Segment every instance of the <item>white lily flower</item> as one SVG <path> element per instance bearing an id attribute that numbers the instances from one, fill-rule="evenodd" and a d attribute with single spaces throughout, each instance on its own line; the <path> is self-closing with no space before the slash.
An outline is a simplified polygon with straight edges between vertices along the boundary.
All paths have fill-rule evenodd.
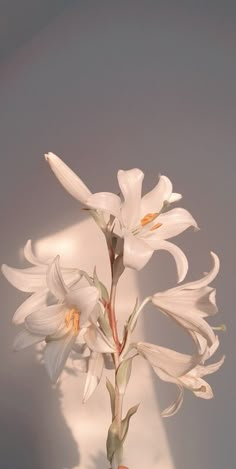
<path id="1" fill-rule="evenodd" d="M 13 286 L 21 291 L 32 294 L 20 306 L 15 313 L 13 317 L 13 323 L 18 324 L 23 323 L 27 315 L 42 307 L 47 306 L 50 294 L 46 278 L 46 273 L 49 265 L 52 261 L 52 259 L 42 260 L 33 253 L 31 240 L 28 240 L 24 248 L 24 256 L 27 261 L 32 264 L 32 266 L 24 269 L 13 268 L 7 265 L 3 264 L 1 268 L 3 274 L 6 278 Z M 66 284 L 74 284 L 80 280 L 81 276 L 80 271 L 75 268 L 61 268 Z"/>
<path id="2" fill-rule="evenodd" d="M 176 262 L 179 281 L 183 280 L 187 272 L 188 266 L 186 256 L 177 246 L 165 240 L 179 234 L 191 226 L 197 228 L 196 222 L 187 210 L 180 208 L 175 208 L 163 214 L 163 211 L 167 205 L 180 199 L 183 196 L 172 192 L 172 182 L 165 176 L 161 176 L 157 185 L 149 192 L 142 197 L 142 185 L 144 174 L 140 169 L 135 168 L 127 171 L 122 170 L 118 171 L 118 181 L 124 200 L 121 204 L 121 210 L 119 218 L 121 226 L 121 235 L 124 239 L 124 265 L 139 270 L 143 268 L 149 260 L 155 250 L 163 249 L 169 251 L 173 256 Z"/>
<path id="3" fill-rule="evenodd" d="M 163 212 L 168 205 L 180 199 L 183 196 L 172 192 L 172 182 L 165 176 L 161 176 L 157 185 L 152 190 L 142 197 L 142 185 L 144 174 L 140 169 L 135 168 L 127 171 L 118 170 L 118 181 L 124 200 L 120 204 L 119 211 L 117 200 L 111 213 L 119 219 L 120 227 L 120 231 L 119 235 L 124 239 L 124 252 L 123 261 L 125 266 L 138 270 L 142 269 L 150 259 L 154 251 L 159 249 L 169 251 L 173 256 L 176 262 L 179 281 L 182 281 L 186 275 L 188 268 L 188 263 L 186 257 L 180 248 L 166 240 L 179 234 L 191 226 L 197 228 L 197 223 L 186 209 L 178 208 L 172 209 L 167 212 Z M 101 194 L 93 194 L 89 199 L 90 206 L 98 209 L 103 207 L 100 203 Z"/>
<path id="4" fill-rule="evenodd" d="M 48 269 L 47 274 L 47 283 L 49 290 L 59 303 L 48 306 L 42 308 L 29 314 L 25 319 L 25 323 L 26 331 L 20 332 L 15 341 L 15 349 L 19 350 L 30 345 L 34 342 L 45 341 L 47 343 L 44 356 L 45 365 L 52 381 L 55 382 L 59 376 L 63 368 L 73 346 L 82 330 L 87 328 L 89 324 L 89 317 L 98 302 L 99 294 L 98 290 L 92 286 L 77 288 L 66 286 L 62 277 L 59 265 L 59 256 L 57 256 Z"/>
<path id="5" fill-rule="evenodd" d="M 158 377 L 164 381 L 176 384 L 179 390 L 179 394 L 174 402 L 162 412 L 162 417 L 168 417 L 173 415 L 178 411 L 182 404 L 183 400 L 183 394 L 184 388 L 191 390 L 196 396 L 206 399 L 209 399 L 213 397 L 213 392 L 211 386 L 203 379 L 203 376 L 216 372 L 222 365 L 225 357 L 223 357 L 216 363 L 204 366 L 205 356 L 201 356 L 200 354 L 193 356 L 176 352 L 176 351 L 155 345 L 152 344 L 139 342 L 135 345 L 140 355 L 141 355 L 147 360 L 154 370 Z M 212 349 L 212 355 L 215 350 Z"/>
<path id="6" fill-rule="evenodd" d="M 179 234 L 191 226 L 197 228 L 197 223 L 187 210 L 180 208 L 176 208 L 165 213 L 163 211 L 167 205 L 180 199 L 182 195 L 172 192 L 172 183 L 166 176 L 162 176 L 154 189 L 142 197 L 142 183 L 144 175 L 142 171 L 136 168 L 126 171 L 118 170 L 118 182 L 124 198 L 123 203 L 118 195 L 108 192 L 92 193 L 76 174 L 57 156 L 49 152 L 45 157 L 54 173 L 65 189 L 75 198 L 88 208 L 111 214 L 119 220 L 120 227 L 119 234 L 124 240 L 124 266 L 138 270 L 142 269 L 150 259 L 154 251 L 159 249 L 169 251 L 173 256 L 176 262 L 179 281 L 183 281 L 188 269 L 187 259 L 181 249 L 166 240 Z"/>
<path id="7" fill-rule="evenodd" d="M 216 337 L 214 332 L 210 325 L 204 320 L 205 317 L 213 315 L 218 311 L 215 300 L 215 289 L 208 286 L 215 278 L 218 273 L 220 264 L 219 259 L 212 251 L 211 254 L 213 261 L 213 267 L 211 271 L 199 280 L 187 283 L 165 291 L 157 293 L 152 296 L 152 301 L 155 306 L 164 313 L 172 318 L 189 332 L 201 348 L 200 338 L 201 336 L 206 339 L 209 346 L 213 345 L 216 341 Z"/>

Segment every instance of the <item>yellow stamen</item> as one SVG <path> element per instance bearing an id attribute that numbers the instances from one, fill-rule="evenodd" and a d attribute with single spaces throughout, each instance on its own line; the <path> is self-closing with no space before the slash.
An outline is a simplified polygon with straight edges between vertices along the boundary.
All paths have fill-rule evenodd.
<path id="1" fill-rule="evenodd" d="M 74 308 L 73 308 L 66 314 L 65 321 L 66 327 L 69 327 L 70 325 L 71 320 L 74 333 L 77 334 L 80 328 L 80 312 Z"/>
<path id="2" fill-rule="evenodd" d="M 73 320 L 73 329 L 75 334 L 78 333 L 78 332 L 80 328 L 80 314 L 81 313 L 78 312 L 74 313 Z"/>
<path id="3" fill-rule="evenodd" d="M 162 223 L 158 223 L 156 224 L 150 228 L 150 231 L 153 231 L 157 229 L 162 226 Z"/>
<path id="4" fill-rule="evenodd" d="M 67 314 L 65 318 L 65 323 L 68 328 L 69 326 L 69 324 L 74 314 L 75 310 L 74 308 L 70 310 Z"/>
<path id="5" fill-rule="evenodd" d="M 141 225 L 144 226 L 154 220 L 158 215 L 158 213 L 149 213 L 143 217 L 140 221 Z"/>

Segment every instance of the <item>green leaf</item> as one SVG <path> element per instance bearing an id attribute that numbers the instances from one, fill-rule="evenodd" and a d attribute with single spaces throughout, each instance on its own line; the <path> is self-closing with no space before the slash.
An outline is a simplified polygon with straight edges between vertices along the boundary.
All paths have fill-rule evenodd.
<path id="1" fill-rule="evenodd" d="M 114 387 L 108 378 L 106 378 L 106 386 L 110 396 L 110 400 L 112 415 L 112 420 L 114 420 L 115 414 L 115 391 Z"/>
<path id="2" fill-rule="evenodd" d="M 98 318 L 98 321 L 101 328 L 106 337 L 112 337 L 112 332 L 107 316 L 103 315 L 103 313 L 101 312 Z"/>
<path id="3" fill-rule="evenodd" d="M 131 315 L 130 316 L 127 323 L 127 329 L 131 331 L 131 333 L 134 329 L 136 325 L 137 321 L 136 314 L 138 307 L 138 298 L 136 298 L 136 300 L 134 308 Z"/>
<path id="4" fill-rule="evenodd" d="M 130 418 L 137 412 L 139 405 L 139 404 L 136 405 L 130 408 L 126 415 L 126 417 L 122 420 L 121 425 L 121 435 L 122 441 L 123 443 L 127 435 L 129 427 Z"/>
<path id="5" fill-rule="evenodd" d="M 99 279 L 96 271 L 96 267 L 94 267 L 93 278 L 94 285 L 98 290 L 100 294 L 100 297 L 104 299 L 107 303 L 109 300 L 109 295 L 107 290 L 105 286 Z"/>
<path id="6" fill-rule="evenodd" d="M 119 453 L 122 449 L 122 443 L 119 437 L 118 433 L 117 422 L 114 420 L 110 426 L 108 431 L 107 442 L 106 440 L 107 458 L 111 464 L 112 460 L 115 453 Z"/>
<path id="7" fill-rule="evenodd" d="M 128 359 L 123 361 L 119 366 L 116 373 L 116 379 L 120 394 L 124 394 L 126 390 L 131 374 L 132 366 L 132 357 Z"/>

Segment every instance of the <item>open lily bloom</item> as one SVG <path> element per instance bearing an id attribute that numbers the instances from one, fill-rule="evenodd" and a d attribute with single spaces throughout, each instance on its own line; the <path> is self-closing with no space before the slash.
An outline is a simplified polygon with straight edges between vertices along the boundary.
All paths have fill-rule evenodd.
<path id="1" fill-rule="evenodd" d="M 124 266 L 139 270 L 143 268 L 149 260 L 155 250 L 161 249 L 169 251 L 173 256 L 176 262 L 179 281 L 183 280 L 187 273 L 188 265 L 186 257 L 182 251 L 175 245 L 166 240 L 179 234 L 191 226 L 197 228 L 197 223 L 187 210 L 180 208 L 176 208 L 166 212 L 164 211 L 169 204 L 180 199 L 181 195 L 172 192 L 172 183 L 167 177 L 161 176 L 158 183 L 153 190 L 142 197 L 142 183 L 144 175 L 142 171 L 136 168 L 126 171 L 118 170 L 118 182 L 124 199 L 122 202 L 119 196 L 108 192 L 103 192 L 92 194 L 81 180 L 62 160 L 52 153 L 47 153 L 45 157 L 57 178 L 68 192 L 87 207 L 96 211 L 110 213 L 119 221 L 118 234 L 124 241 L 124 249 L 123 260 Z"/>
<path id="2" fill-rule="evenodd" d="M 31 240 L 28 240 L 24 248 L 24 253 L 25 259 L 33 266 L 23 269 L 13 268 L 4 264 L 2 266 L 2 272 L 6 278 L 13 286 L 21 291 L 32 294 L 20 306 L 15 313 L 13 317 L 13 322 L 16 324 L 20 324 L 24 322 L 25 317 L 33 311 L 45 306 L 47 306 L 50 295 L 50 292 L 47 283 L 46 273 L 49 265 L 52 261 L 52 259 L 42 260 L 33 253 Z M 77 283 L 80 280 L 81 276 L 79 269 L 71 268 L 62 268 L 61 269 L 65 283 L 69 285 Z"/>
<path id="3" fill-rule="evenodd" d="M 205 399 L 209 399 L 213 397 L 213 392 L 211 386 L 202 377 L 215 372 L 220 368 L 224 361 L 224 356 L 218 362 L 206 366 L 204 365 L 205 357 L 198 354 L 194 356 L 189 355 L 176 352 L 176 351 L 155 345 L 152 344 L 139 342 L 136 346 L 137 351 L 147 360 L 154 370 L 158 377 L 164 381 L 172 383 L 177 385 L 179 390 L 179 394 L 174 402 L 162 412 L 162 417 L 168 417 L 173 415 L 178 411 L 182 404 L 183 400 L 183 392 L 185 388 L 193 392 L 198 397 Z M 215 349 L 212 348 L 211 356 L 214 353 Z"/>
<path id="4" fill-rule="evenodd" d="M 121 228 L 121 235 L 124 239 L 124 265 L 139 270 L 143 268 L 149 260 L 155 250 L 162 249 L 169 251 L 174 257 L 176 262 L 179 281 L 183 280 L 187 272 L 188 266 L 186 257 L 182 251 L 176 246 L 166 240 L 179 234 L 191 226 L 197 227 L 196 222 L 188 211 L 181 208 L 176 208 L 165 212 L 166 207 L 170 204 L 180 199 L 181 195 L 172 192 L 172 182 L 165 176 L 161 176 L 157 185 L 149 192 L 142 197 L 142 184 L 144 175 L 141 170 L 136 168 L 126 171 L 122 170 L 118 171 L 118 181 L 124 200 L 121 204 L 120 209 L 119 220 Z"/>
<path id="5" fill-rule="evenodd" d="M 59 258 L 57 256 L 48 269 L 47 274 L 47 282 L 49 290 L 59 303 L 47 306 L 37 310 L 28 315 L 25 319 L 25 330 L 21 331 L 15 340 L 14 346 L 17 351 L 34 343 L 46 340 L 47 345 L 45 350 L 44 359 L 47 370 L 52 381 L 55 382 L 59 376 L 62 370 L 72 348 L 75 343 L 78 336 L 89 324 L 88 320 L 98 301 L 99 295 L 98 289 L 92 286 L 77 288 L 68 288 L 65 284 L 59 266 Z"/>
<path id="6" fill-rule="evenodd" d="M 213 345 L 216 340 L 215 334 L 213 330 L 204 318 L 213 315 L 218 312 L 215 299 L 215 289 L 208 286 L 215 278 L 219 271 L 219 258 L 212 251 L 211 255 L 213 260 L 213 267 L 211 271 L 199 280 L 187 283 L 165 291 L 157 293 L 152 296 L 152 302 L 160 310 L 172 318 L 189 332 L 200 346 L 199 340 L 199 336 L 205 338 L 209 346 Z"/>

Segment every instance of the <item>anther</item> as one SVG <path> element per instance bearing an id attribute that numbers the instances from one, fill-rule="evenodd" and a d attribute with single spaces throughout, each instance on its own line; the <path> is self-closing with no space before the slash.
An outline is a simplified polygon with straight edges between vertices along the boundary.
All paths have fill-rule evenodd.
<path id="1" fill-rule="evenodd" d="M 141 225 L 144 226 L 149 223 L 153 221 L 158 215 L 158 213 L 149 213 L 143 217 L 140 221 Z"/>

